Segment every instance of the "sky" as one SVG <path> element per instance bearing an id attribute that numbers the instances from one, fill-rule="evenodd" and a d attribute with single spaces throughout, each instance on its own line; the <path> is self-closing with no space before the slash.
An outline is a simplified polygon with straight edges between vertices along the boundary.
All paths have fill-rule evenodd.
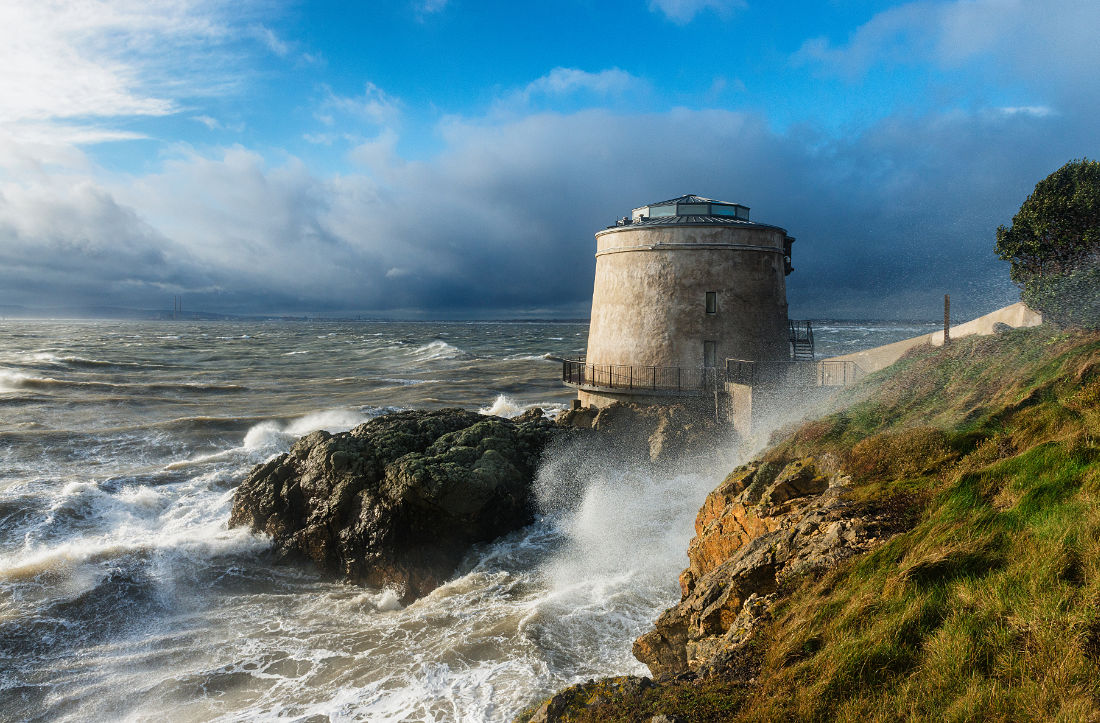
<path id="1" fill-rule="evenodd" d="M 0 257 L 0 305 L 47 309 L 64 306 L 170 309 L 177 295 L 188 310 L 241 314 L 288 313 L 423 318 L 586 317 L 590 309 L 596 233 L 638 205 L 690 193 L 748 205 L 755 220 L 784 227 L 796 240 L 788 293 L 791 317 L 937 319 L 946 292 L 958 317 L 975 316 L 1019 299 L 994 248 L 996 226 L 1007 223 L 1038 181 L 1071 159 L 1100 156 L 1099 2 L 1089 1 L 956 0 L 891 3 L 868 0 L 660 0 L 530 3 L 418 0 L 379 2 L 292 2 L 240 0 L 5 0 L 0 6 Z"/>

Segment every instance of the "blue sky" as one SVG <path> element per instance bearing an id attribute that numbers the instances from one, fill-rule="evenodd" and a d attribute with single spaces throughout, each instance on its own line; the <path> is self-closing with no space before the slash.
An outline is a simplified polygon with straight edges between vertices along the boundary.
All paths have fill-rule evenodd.
<path id="1" fill-rule="evenodd" d="M 856 0 L 774 3 L 733 0 L 642 0 L 638 2 L 478 3 L 460 0 L 415 0 L 380 3 L 118 0 L 12 1 L 0 8 L 0 60 L 9 71 L 0 80 L 0 306 L 103 305 L 165 309 L 180 294 L 189 308 L 231 312 L 369 313 L 399 317 L 585 316 L 591 295 L 593 234 L 636 205 L 689 192 L 745 203 L 757 219 L 786 227 L 798 240 L 788 294 L 794 317 L 933 317 L 947 291 L 960 315 L 981 313 L 1015 299 L 1005 265 L 992 255 L 993 236 L 1039 179 L 1074 157 L 1097 157 L 1100 51 L 1091 36 L 1100 24 L 1100 3 L 991 0 L 891 3 Z"/>

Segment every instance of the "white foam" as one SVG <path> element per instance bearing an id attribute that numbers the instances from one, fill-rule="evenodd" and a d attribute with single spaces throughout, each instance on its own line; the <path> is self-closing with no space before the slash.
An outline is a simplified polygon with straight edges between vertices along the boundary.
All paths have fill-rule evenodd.
<path id="1" fill-rule="evenodd" d="M 292 436 L 278 422 L 268 421 L 252 426 L 246 434 L 243 441 L 243 447 L 248 450 L 264 450 L 277 448 L 286 445 Z"/>
<path id="2" fill-rule="evenodd" d="M 290 434 L 300 436 L 322 429 L 331 433 L 346 431 L 372 418 L 375 414 L 366 414 L 360 410 L 342 409 L 333 409 L 309 414 L 288 424 L 285 430 Z"/>
<path id="3" fill-rule="evenodd" d="M 382 378 L 377 381 L 384 382 L 399 386 L 414 386 L 429 383 L 440 383 L 442 380 L 434 379 L 415 379 L 393 378 Z"/>
<path id="4" fill-rule="evenodd" d="M 20 391 L 23 389 L 26 382 L 31 379 L 28 375 L 3 369 L 0 373 L 0 393 L 8 393 Z"/>
<path id="5" fill-rule="evenodd" d="M 268 547 L 271 540 L 242 528 L 228 529 L 225 524 L 232 502 L 232 492 L 223 490 L 225 470 L 195 477 L 179 483 L 156 488 L 134 485 L 112 492 L 93 482 L 69 482 L 58 491 L 40 524 L 26 534 L 23 548 L 0 562 L 0 580 L 17 580 L 48 572 L 65 576 L 76 576 L 80 568 L 98 561 L 136 554 L 154 554 L 170 564 L 172 558 L 205 559 L 216 555 L 256 551 Z M 82 531 L 79 527 L 62 542 L 55 540 L 59 524 L 70 518 L 96 521 L 94 528 Z M 96 577 L 92 572 L 85 570 L 82 575 Z"/>
<path id="6" fill-rule="evenodd" d="M 300 437 L 318 430 L 323 430 L 333 433 L 347 431 L 377 415 L 373 410 L 369 411 L 346 409 L 332 409 L 309 414 L 284 424 L 274 421 L 265 421 L 251 427 L 247 432 L 242 443 L 243 449 L 253 452 L 261 452 L 269 454 L 285 451 Z M 215 454 L 204 459 L 217 459 Z"/>
<path id="7" fill-rule="evenodd" d="M 545 416 L 551 416 L 555 413 L 565 409 L 565 405 L 551 402 L 543 403 L 524 404 L 505 394 L 500 394 L 490 406 L 479 408 L 479 414 L 509 418 L 514 418 L 534 408 L 539 408 L 543 410 Z"/>
<path id="8" fill-rule="evenodd" d="M 430 361 L 446 359 L 451 359 L 466 356 L 466 352 L 455 346 L 441 340 L 436 340 L 419 347 L 412 352 L 411 356 L 419 361 Z"/>

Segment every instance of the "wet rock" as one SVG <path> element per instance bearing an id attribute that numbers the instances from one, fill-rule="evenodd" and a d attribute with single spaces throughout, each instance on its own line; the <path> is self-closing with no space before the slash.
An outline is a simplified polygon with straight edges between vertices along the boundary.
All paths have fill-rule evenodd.
<path id="1" fill-rule="evenodd" d="M 276 553 L 286 559 L 305 559 L 356 582 L 402 589 L 406 603 L 427 593 L 447 580 L 469 547 L 475 543 L 490 540 L 532 522 L 531 484 L 544 447 L 563 432 L 539 414 L 529 413 L 517 421 L 490 417 L 458 409 L 393 413 L 377 418 L 344 433 L 313 432 L 299 440 L 289 452 L 254 468 L 236 492 L 229 526 L 245 526 L 272 536 Z"/>
<path id="2" fill-rule="evenodd" d="M 563 689 L 539 705 L 520 714 L 516 720 L 528 723 L 564 723 L 575 720 L 584 712 L 602 705 L 613 703 L 621 704 L 639 701 L 647 690 L 653 687 L 653 681 L 648 678 L 633 676 L 620 677 L 592 680 Z"/>
<path id="3" fill-rule="evenodd" d="M 858 508 L 846 499 L 845 490 L 849 480 L 837 473 L 829 462 L 807 457 L 784 465 L 755 463 L 735 470 L 707 497 L 696 520 L 696 535 L 689 545 L 689 567 L 680 575 L 682 601 L 659 616 L 654 630 L 635 640 L 633 652 L 659 678 L 722 667 L 724 660 L 750 639 L 760 622 L 767 619 L 784 578 L 830 567 L 850 556 L 867 550 L 889 536 L 894 522 L 888 515 Z"/>
<path id="4" fill-rule="evenodd" d="M 556 417 L 555 422 L 560 426 L 581 429 L 591 429 L 594 421 L 600 409 L 593 407 L 581 407 L 566 410 L 562 412 Z"/>
<path id="5" fill-rule="evenodd" d="M 734 432 L 728 424 L 716 422 L 713 407 L 707 404 L 668 404 L 650 405 L 616 402 L 601 408 L 591 407 L 567 410 L 558 415 L 556 424 L 581 429 L 592 429 L 615 444 L 619 452 L 627 456 L 646 458 L 653 462 L 672 463 L 685 457 L 709 451 L 719 444 L 730 446 L 734 440 Z"/>

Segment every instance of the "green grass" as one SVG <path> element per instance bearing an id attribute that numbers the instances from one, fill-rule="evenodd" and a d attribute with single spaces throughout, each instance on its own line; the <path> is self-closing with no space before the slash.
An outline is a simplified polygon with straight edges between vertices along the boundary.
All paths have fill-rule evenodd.
<path id="1" fill-rule="evenodd" d="M 913 355 L 854 393 L 852 406 L 799 431 L 767 454 L 776 457 L 833 452 L 852 473 L 856 494 L 871 499 L 899 491 L 920 493 L 919 523 L 884 546 L 801 585 L 778 609 L 774 622 L 764 634 L 766 652 L 757 690 L 738 712 L 743 719 L 935 720 L 1016 719 L 1092 720 L 1100 717 L 1100 452 L 1095 435 L 1100 337 L 1022 330 L 999 337 L 957 341 L 951 349 Z"/>
<path id="2" fill-rule="evenodd" d="M 632 700 L 607 702 L 577 720 L 638 720 L 655 713 L 679 714 L 686 720 L 1100 720 L 1100 334 L 1069 334 L 1038 328 L 954 341 L 950 347 L 913 353 L 846 394 L 832 415 L 803 426 L 765 454 L 765 460 L 778 461 L 830 454 L 852 478 L 852 495 L 866 503 L 903 500 L 911 509 L 913 526 L 881 547 L 826 572 L 799 578 L 754 642 L 758 670 L 752 687 L 711 679 L 702 683 L 679 682 L 649 690 Z"/>

